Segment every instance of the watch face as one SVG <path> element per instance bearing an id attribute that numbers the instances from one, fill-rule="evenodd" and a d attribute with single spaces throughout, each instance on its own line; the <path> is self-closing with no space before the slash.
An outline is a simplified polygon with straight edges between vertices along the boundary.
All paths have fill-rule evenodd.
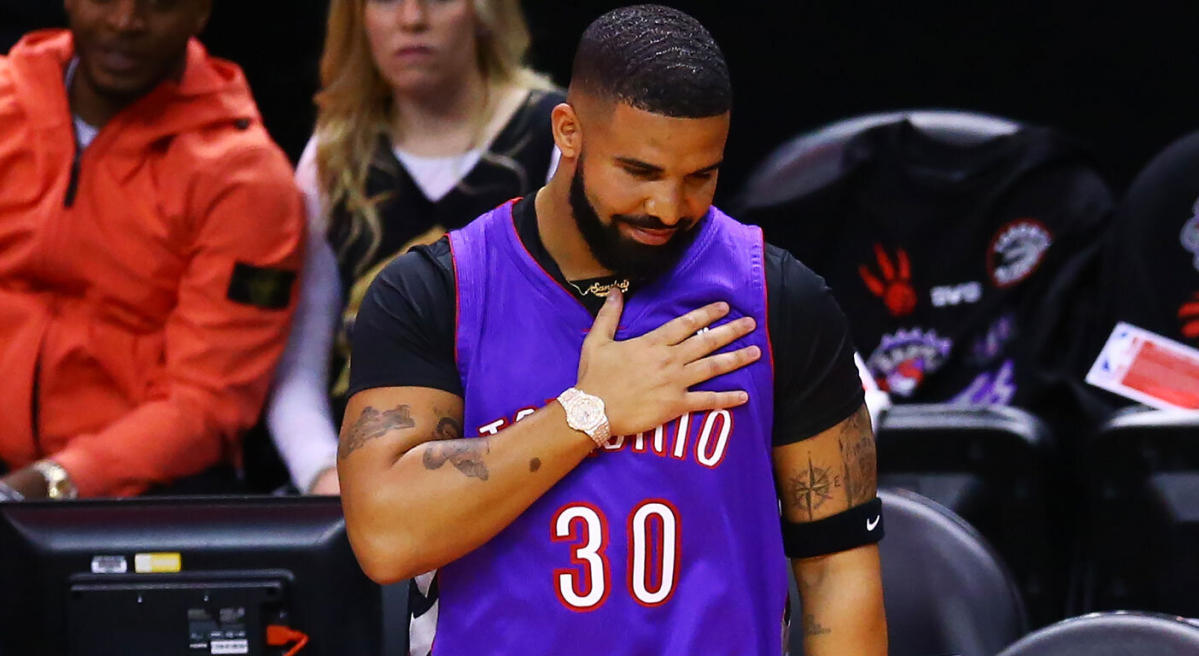
<path id="1" fill-rule="evenodd" d="M 593 397 L 583 397 L 578 404 L 578 418 L 580 423 L 588 429 L 592 429 L 602 423 L 604 415 L 602 404 L 599 400 Z"/>

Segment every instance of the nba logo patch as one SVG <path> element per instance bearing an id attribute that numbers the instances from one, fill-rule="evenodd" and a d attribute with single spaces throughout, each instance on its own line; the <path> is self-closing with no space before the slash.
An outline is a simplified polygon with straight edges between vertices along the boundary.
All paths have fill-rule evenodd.
<path id="1" fill-rule="evenodd" d="M 1199 271 L 1199 200 L 1196 201 L 1192 208 L 1192 217 L 1184 224 L 1180 233 L 1180 242 L 1184 249 L 1185 249 L 1194 255 L 1193 266 Z"/>

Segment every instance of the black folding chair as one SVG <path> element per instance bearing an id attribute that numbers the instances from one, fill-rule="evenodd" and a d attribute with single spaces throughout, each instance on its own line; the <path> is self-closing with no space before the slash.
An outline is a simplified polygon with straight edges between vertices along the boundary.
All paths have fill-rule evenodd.
<path id="1" fill-rule="evenodd" d="M 1053 523 L 1050 503 L 1052 439 L 1045 425 L 1031 414 L 1012 407 L 935 404 L 911 404 L 892 407 L 885 415 L 878 430 L 879 485 L 907 489 L 928 497 L 960 515 L 988 539 L 1013 569 L 1036 624 L 1047 623 L 1061 616 L 1066 585 L 1065 550 L 1054 547 L 1071 541 L 1067 532 Z"/>
<path id="2" fill-rule="evenodd" d="M 1194 413 L 1134 409 L 1114 416 L 1101 428 L 1083 458 L 1089 477 L 1090 507 L 1080 605 L 1085 610 L 1134 608 L 1199 617 L 1199 417 Z"/>
<path id="3" fill-rule="evenodd" d="M 998 656 L 1193 656 L 1199 653 L 1199 626 L 1183 618 L 1139 612 L 1115 612 L 1095 614 L 1068 619 L 1030 634 L 1001 652 Z"/>

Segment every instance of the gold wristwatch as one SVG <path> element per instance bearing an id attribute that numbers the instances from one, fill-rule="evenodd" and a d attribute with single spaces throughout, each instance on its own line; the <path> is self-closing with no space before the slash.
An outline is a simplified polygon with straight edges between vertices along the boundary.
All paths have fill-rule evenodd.
<path id="1" fill-rule="evenodd" d="M 73 499 L 77 497 L 78 492 L 71 480 L 67 471 L 59 464 L 51 460 L 44 459 L 35 462 L 31 465 L 33 469 L 40 473 L 47 482 L 47 496 L 53 500 Z"/>
<path id="2" fill-rule="evenodd" d="M 603 446 L 610 438 L 610 429 L 603 401 L 599 397 L 585 393 L 571 386 L 557 397 L 566 412 L 566 417 L 569 427 L 587 434 L 598 446 Z"/>

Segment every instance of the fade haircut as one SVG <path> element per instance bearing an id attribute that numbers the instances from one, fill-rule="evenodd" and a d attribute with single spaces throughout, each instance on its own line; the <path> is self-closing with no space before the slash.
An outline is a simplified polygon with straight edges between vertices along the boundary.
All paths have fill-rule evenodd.
<path id="1" fill-rule="evenodd" d="M 694 18 L 678 10 L 660 5 L 644 4 L 612 10 L 592 22 L 582 35 L 573 64 L 571 86 L 606 99 L 615 100 L 652 113 L 679 118 L 702 118 L 720 115 L 731 110 L 732 92 L 727 65 L 722 52 L 710 33 Z"/>

